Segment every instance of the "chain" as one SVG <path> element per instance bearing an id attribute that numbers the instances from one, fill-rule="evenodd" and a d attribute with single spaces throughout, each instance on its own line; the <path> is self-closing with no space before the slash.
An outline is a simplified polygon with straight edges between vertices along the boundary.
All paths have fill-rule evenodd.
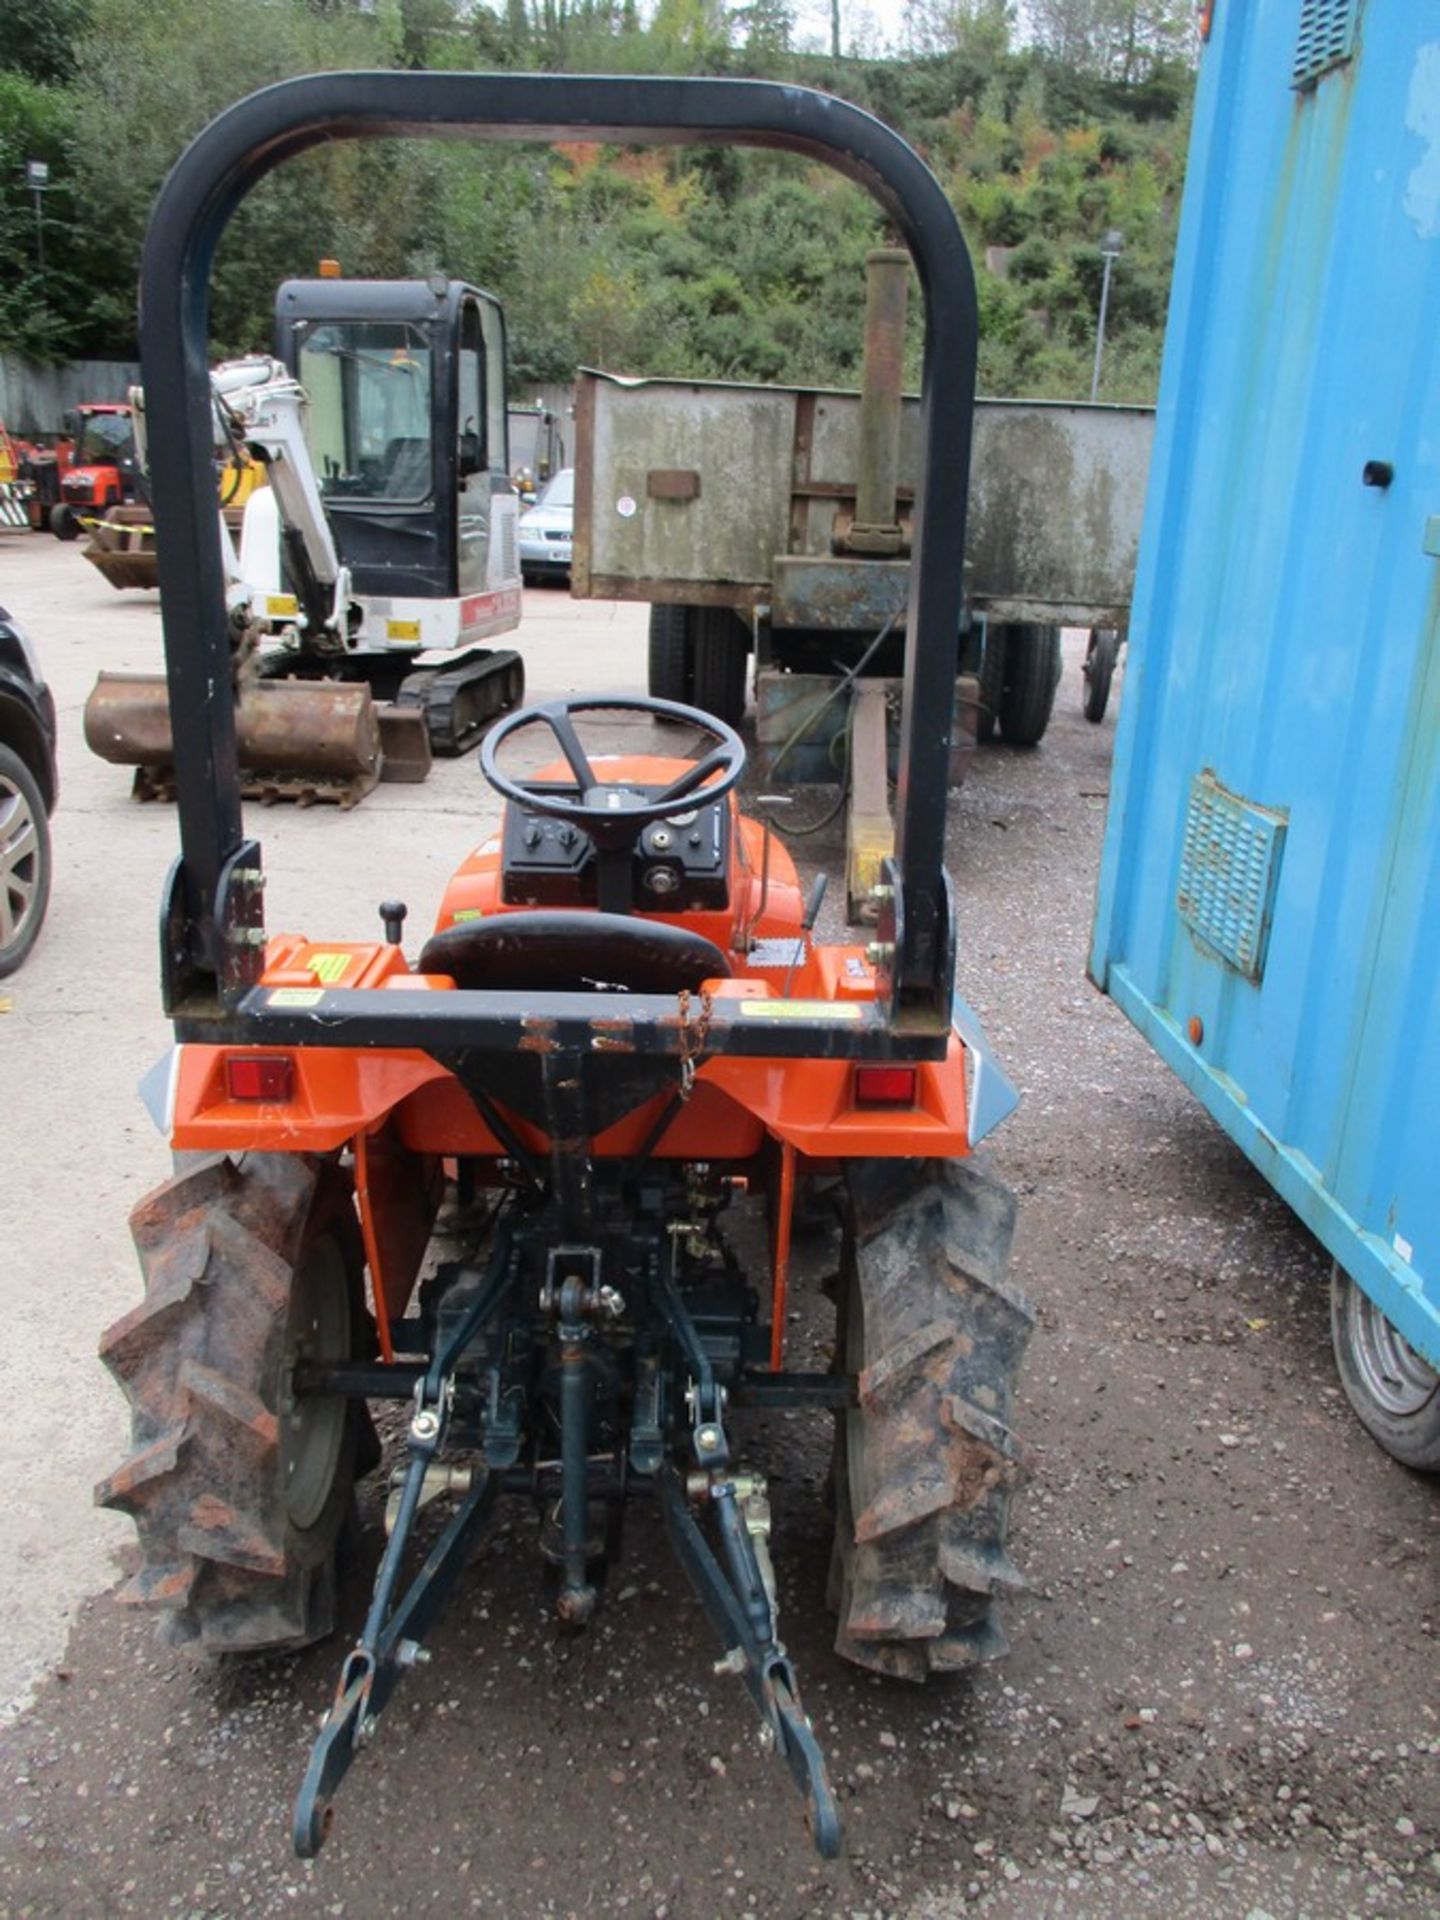
<path id="1" fill-rule="evenodd" d="M 690 1020 L 691 993 L 683 988 L 678 996 L 680 1018 L 679 1035 L 681 1067 L 679 1093 L 682 1102 L 688 1102 L 694 1087 L 697 1060 L 703 1053 L 707 1044 L 713 1007 L 712 998 L 708 991 L 702 991 L 700 998 L 700 1016 L 692 1027 Z"/>

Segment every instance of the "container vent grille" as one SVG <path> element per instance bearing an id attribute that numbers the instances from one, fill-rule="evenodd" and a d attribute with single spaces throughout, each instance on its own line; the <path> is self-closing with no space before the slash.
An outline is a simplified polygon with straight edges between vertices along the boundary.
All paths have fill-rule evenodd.
<path id="1" fill-rule="evenodd" d="M 1177 899 L 1178 915 L 1196 936 L 1239 973 L 1258 984 L 1263 974 L 1277 880 L 1287 823 L 1285 815 L 1229 793 L 1208 770 L 1198 774 L 1192 786 L 1183 839 Z"/>
<path id="2" fill-rule="evenodd" d="M 1348 60 L 1352 55 L 1360 0 L 1302 0 L 1299 29 L 1291 79 L 1292 88 L 1300 89 L 1312 87 L 1324 73 Z"/>

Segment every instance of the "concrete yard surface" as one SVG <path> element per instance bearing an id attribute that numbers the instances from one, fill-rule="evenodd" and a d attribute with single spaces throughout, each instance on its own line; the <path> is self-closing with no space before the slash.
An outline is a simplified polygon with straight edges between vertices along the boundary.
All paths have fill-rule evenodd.
<path id="1" fill-rule="evenodd" d="M 127 1445 L 121 1400 L 94 1356 L 100 1330 L 139 1297 L 126 1213 L 170 1165 L 133 1089 L 169 1038 L 159 1007 L 155 915 L 176 836 L 173 810 L 130 802 L 126 775 L 85 753 L 79 713 L 96 668 L 159 665 L 156 597 L 114 594 L 70 546 L 21 536 L 0 539 L 0 601 L 29 626 L 61 705 L 62 796 L 52 917 L 28 966 L 0 988 L 4 1390 L 0 1693 L 19 1709 L 0 1737 L 0 1915 L 648 1915 L 654 1920 L 933 1920 L 1195 1915 L 1280 1920 L 1433 1914 L 1440 1906 L 1440 1706 L 1436 1654 L 1439 1493 L 1380 1454 L 1349 1414 L 1330 1363 L 1322 1251 L 1083 974 L 1116 711 L 1097 729 L 1080 718 L 1079 641 L 1071 635 L 1056 719 L 1038 750 L 983 749 L 949 813 L 964 992 L 1024 1099 L 986 1149 L 990 1166 L 1022 1196 L 1013 1275 L 1038 1309 L 1019 1413 L 1032 1464 L 1011 1548 L 1033 1587 L 1007 1606 L 1008 1661 L 917 1690 L 853 1671 L 835 1657 L 824 1603 L 830 1422 L 807 1414 L 752 1415 L 740 1443 L 771 1481 L 784 1636 L 842 1800 L 847 1854 L 827 1867 L 810 1853 L 788 1775 L 760 1751 L 748 1701 L 711 1668 L 716 1649 L 651 1512 L 638 1508 L 594 1625 L 574 1639 L 549 1614 L 529 1507 L 505 1506 L 432 1637 L 434 1663 L 410 1676 L 338 1796 L 334 1837 L 312 1866 L 290 1854 L 289 1809 L 344 1650 L 343 1636 L 298 1656 L 212 1670 L 171 1649 L 107 1594 L 129 1552 L 129 1525 L 91 1508 L 90 1489 Z M 346 938 L 377 932 L 380 899 L 408 901 L 407 950 L 417 951 L 449 871 L 498 818 L 471 757 L 416 787 L 382 787 L 355 811 L 246 810 L 265 847 L 267 926 Z M 643 687 L 646 611 L 530 591 L 520 640 L 531 693 Z M 817 1218 L 797 1246 L 791 1364 L 827 1365 L 834 1321 L 820 1284 L 836 1262 L 833 1231 Z M 371 1479 L 345 1629 L 357 1627 L 379 1547 L 382 1489 Z M 801 862 L 839 868 L 837 839 L 797 840 Z M 786 823 L 802 824 L 833 796 L 800 793 Z M 832 884 L 825 929 L 836 938 L 844 887 Z"/>

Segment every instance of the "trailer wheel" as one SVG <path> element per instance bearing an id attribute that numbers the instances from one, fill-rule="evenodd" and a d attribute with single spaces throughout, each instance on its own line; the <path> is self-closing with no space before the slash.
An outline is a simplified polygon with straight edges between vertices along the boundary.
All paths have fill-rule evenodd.
<path id="1" fill-rule="evenodd" d="M 1030 1307 L 1004 1277 L 1016 1207 L 1011 1191 L 969 1162 L 859 1162 L 847 1173 L 847 1217 L 843 1252 L 840 1340 L 847 1370 L 859 1378 L 859 1403 L 839 1417 L 834 1472 L 835 1533 L 828 1598 L 839 1616 L 835 1649 L 847 1660 L 885 1674 L 920 1681 L 932 1672 L 964 1669 L 1004 1653 L 1008 1644 L 993 1611 L 996 1596 L 1024 1586 L 1004 1551 L 1010 1504 L 1023 1462 L 1011 1425 L 1016 1380 L 1033 1322 Z"/>
<path id="2" fill-rule="evenodd" d="M 1009 629 L 1006 650 L 1005 686 L 1000 705 L 999 721 L 1001 736 L 1008 745 L 1036 746 L 1043 737 L 1050 721 L 1061 670 L 1060 629 L 1043 625 L 1019 624 Z"/>
<path id="3" fill-rule="evenodd" d="M 648 643 L 648 690 L 651 697 L 686 704 L 692 703 L 694 670 L 691 609 L 683 605 L 655 603 L 650 608 Z"/>
<path id="4" fill-rule="evenodd" d="M 991 738 L 998 722 L 1005 684 L 1006 662 L 1006 629 L 998 623 L 987 623 L 979 675 L 979 705 L 977 731 L 978 742 L 984 742 Z"/>
<path id="5" fill-rule="evenodd" d="M 693 704 L 732 727 L 739 727 L 745 714 L 749 647 L 747 629 L 732 609 L 724 607 L 703 607 L 690 610 L 693 636 Z"/>
<path id="6" fill-rule="evenodd" d="M 106 1331 L 99 1351 L 131 1403 L 133 1450 L 117 1471 L 96 1488 L 96 1502 L 130 1514 L 137 1524 L 142 1564 L 118 1598 L 164 1610 L 172 1641 L 198 1640 L 209 1653 L 250 1653 L 303 1646 L 333 1630 L 336 1599 L 335 1559 L 358 1473 L 377 1463 L 378 1452 L 364 1403 L 337 1396 L 297 1398 L 291 1384 L 297 1362 L 361 1358 L 367 1347 L 360 1243 L 348 1181 L 333 1164 L 298 1154 L 207 1158 L 153 1191 L 132 1211 L 131 1226 L 145 1276 L 145 1300 Z"/>
<path id="7" fill-rule="evenodd" d="M 1085 718 L 1095 724 L 1102 722 L 1106 711 L 1118 649 L 1119 634 L 1113 629 L 1092 629 L 1089 635 L 1086 656 L 1083 665 L 1083 710 Z"/>
<path id="8" fill-rule="evenodd" d="M 1341 1383 L 1355 1413 L 1372 1437 L 1399 1462 L 1421 1471 L 1440 1472 L 1440 1375 L 1420 1357 L 1371 1299 L 1337 1264 L 1332 1268 L 1331 1289 L 1332 1342 Z"/>

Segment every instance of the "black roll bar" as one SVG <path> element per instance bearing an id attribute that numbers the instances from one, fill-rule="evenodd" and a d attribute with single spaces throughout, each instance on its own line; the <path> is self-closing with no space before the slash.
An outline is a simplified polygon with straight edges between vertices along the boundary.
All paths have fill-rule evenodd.
<path id="1" fill-rule="evenodd" d="M 920 481 L 912 558 L 898 786 L 894 970 L 895 1001 L 948 1010 L 953 960 L 944 854 L 945 800 L 961 600 L 978 326 L 973 267 L 953 211 L 934 177 L 906 143 L 872 116 L 827 94 L 770 82 L 598 76 L 376 72 L 329 73 L 283 82 L 244 98 L 205 129 L 181 156 L 162 189 L 147 232 L 141 275 L 141 341 L 181 846 L 164 913 L 165 971 L 172 1001 L 234 1008 L 259 974 L 255 848 L 243 839 L 223 567 L 214 506 L 208 361 L 208 287 L 214 250 L 237 203 L 266 173 L 295 154 L 336 138 L 436 135 L 516 140 L 757 146 L 791 152 L 828 164 L 869 191 L 893 222 L 914 259 L 925 309 Z M 232 896 L 238 871 L 250 888 L 238 908 Z"/>

